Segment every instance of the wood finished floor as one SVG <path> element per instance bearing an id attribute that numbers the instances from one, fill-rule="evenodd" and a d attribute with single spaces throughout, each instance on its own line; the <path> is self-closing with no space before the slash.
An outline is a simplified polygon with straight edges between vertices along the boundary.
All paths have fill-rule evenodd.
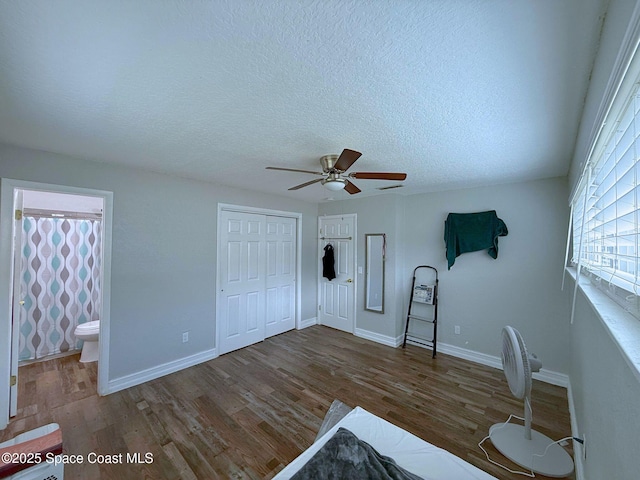
<path id="1" fill-rule="evenodd" d="M 504 471 L 487 462 L 477 445 L 492 424 L 503 421 L 512 413 L 522 416 L 522 403 L 512 398 L 501 371 L 439 353 L 435 361 L 428 350 L 412 346 L 394 349 L 319 325 L 300 331 L 292 331 L 194 367 L 102 398 L 96 395 L 96 364 L 80 364 L 78 355 L 25 366 L 20 369 L 18 415 L 0 435 L 0 441 L 53 421 L 61 425 L 65 453 L 86 456 L 91 452 L 102 454 L 152 453 L 154 463 L 115 465 L 67 465 L 65 479 L 252 479 L 271 478 L 312 443 L 332 401 L 336 398 L 351 406 L 358 405 L 502 479 L 523 478 Z M 534 381 L 533 396 L 534 428 L 556 440 L 571 434 L 566 389 Z M 515 468 L 492 448 L 489 440 L 485 444 L 493 457 Z"/>

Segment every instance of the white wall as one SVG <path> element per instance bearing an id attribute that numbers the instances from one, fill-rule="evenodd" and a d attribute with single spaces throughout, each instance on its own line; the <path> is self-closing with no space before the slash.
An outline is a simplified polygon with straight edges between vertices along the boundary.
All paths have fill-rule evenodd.
<path id="1" fill-rule="evenodd" d="M 403 241 L 400 235 L 400 224 L 401 218 L 398 214 L 401 198 L 394 194 L 373 197 L 355 198 L 348 200 L 324 203 L 319 205 L 319 215 L 328 215 L 357 213 L 357 265 L 365 271 L 365 233 L 385 233 L 387 242 L 385 268 L 385 302 L 383 314 L 364 310 L 365 280 L 364 274 L 358 274 L 356 297 L 356 329 L 362 330 L 380 335 L 392 341 L 400 335 L 398 317 L 401 313 L 398 308 L 399 296 L 403 294 L 395 288 L 397 273 L 399 266 L 399 252 L 403 247 Z"/>
<path id="2" fill-rule="evenodd" d="M 214 348 L 217 204 L 221 202 L 302 213 L 302 319 L 314 318 L 316 301 L 316 228 L 317 206 L 284 198 L 223 187 L 201 182 L 81 160 L 49 153 L 0 145 L 0 177 L 105 190 L 114 192 L 110 345 L 109 378 L 115 379 Z M 186 330 L 190 331 L 190 342 L 182 344 L 181 335 Z"/>
<path id="3" fill-rule="evenodd" d="M 568 372 L 569 344 L 568 335 L 567 302 L 561 290 L 563 256 L 568 224 L 567 187 L 565 178 L 551 179 L 479 188 L 432 193 L 406 197 L 406 218 L 404 234 L 405 278 L 411 277 L 411 269 L 420 264 L 435 266 L 440 273 L 439 316 L 439 342 L 498 357 L 501 351 L 501 329 L 506 325 L 512 325 L 520 331 L 529 349 L 540 356 L 546 369 L 564 373 Z M 457 257 L 454 265 L 448 270 L 445 256 L 444 225 L 448 213 L 480 212 L 495 209 L 499 218 L 503 219 L 509 231 L 508 236 L 499 238 L 498 258 L 494 260 L 484 251 L 467 253 Z M 460 325 L 461 335 L 454 335 L 454 325 Z"/>
<path id="4" fill-rule="evenodd" d="M 569 370 L 575 414 L 573 419 L 578 435 L 587 434 L 587 457 L 582 466 L 584 479 L 593 480 L 604 478 L 637 479 L 640 471 L 640 461 L 637 454 L 637 446 L 640 430 L 637 418 L 640 393 L 640 383 L 622 354 L 617 344 L 608 333 L 600 317 L 591 307 L 583 293 L 579 292 L 576 302 L 575 322 L 570 331 L 572 352 Z M 590 134 L 599 126 L 594 123 L 625 36 L 632 13 L 638 2 L 634 0 L 612 0 L 609 4 L 598 54 L 595 63 L 570 174 L 570 185 L 573 186 L 578 179 L 588 150 Z M 573 281 L 566 290 L 567 302 L 573 293 Z"/>
<path id="5" fill-rule="evenodd" d="M 635 480 L 639 477 L 638 440 L 640 433 L 638 418 L 640 395 L 640 383 L 623 357 L 617 344 L 607 330 L 598 314 L 594 311 L 583 293 L 579 291 L 576 303 L 575 319 L 570 332 L 572 351 L 570 378 L 574 407 L 574 423 L 577 427 L 576 434 L 587 439 L 587 458 L 583 461 L 584 478 L 590 480 L 613 478 L 617 480 Z M 569 276 L 568 291 L 573 291 L 574 282 Z"/>
<path id="6" fill-rule="evenodd" d="M 388 233 L 388 254 L 384 316 L 363 310 L 363 291 L 359 291 L 356 306 L 356 327 L 385 336 L 396 337 L 403 334 L 413 268 L 426 264 L 438 269 L 440 278 L 439 313 L 439 342 L 494 356 L 500 356 L 502 327 L 509 324 L 520 330 L 530 349 L 542 357 L 545 369 L 566 373 L 569 365 L 568 305 L 566 297 L 561 290 L 564 249 L 568 225 L 567 186 L 564 177 L 537 181 L 407 196 L 389 195 L 322 204 L 319 208 L 320 213 L 358 213 L 358 265 L 364 265 L 364 233 Z M 495 210 L 508 226 L 509 236 L 499 238 L 499 259 L 493 260 L 485 251 L 462 254 L 448 272 L 445 255 L 444 222 L 449 212 L 464 213 Z M 461 335 L 454 335 L 454 325 L 461 326 Z"/>

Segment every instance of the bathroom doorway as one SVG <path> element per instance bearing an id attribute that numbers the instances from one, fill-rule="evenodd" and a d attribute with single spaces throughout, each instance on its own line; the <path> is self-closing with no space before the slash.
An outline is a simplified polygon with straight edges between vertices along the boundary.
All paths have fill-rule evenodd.
<path id="1" fill-rule="evenodd" d="M 14 181 L 2 179 L 2 223 L 6 227 L 7 186 L 11 186 L 13 222 L 11 285 L 10 303 L 12 310 L 10 330 L 11 334 L 10 382 L 9 389 L 9 416 L 15 415 L 17 407 L 18 366 L 25 362 L 39 361 L 80 352 L 83 345 L 74 335 L 77 325 L 100 320 L 98 375 L 97 390 L 99 394 L 106 394 L 108 355 L 108 324 L 110 289 L 110 261 L 112 193 L 108 192 Z"/>
<path id="2" fill-rule="evenodd" d="M 14 291 L 17 296 L 18 313 L 14 317 L 14 326 L 18 331 L 18 366 L 63 355 L 77 354 L 83 347 L 82 341 L 75 336 L 75 329 L 80 325 L 101 320 L 102 247 L 102 228 L 103 198 L 30 190 L 23 190 L 21 214 L 21 227 L 19 248 L 15 248 Z"/>

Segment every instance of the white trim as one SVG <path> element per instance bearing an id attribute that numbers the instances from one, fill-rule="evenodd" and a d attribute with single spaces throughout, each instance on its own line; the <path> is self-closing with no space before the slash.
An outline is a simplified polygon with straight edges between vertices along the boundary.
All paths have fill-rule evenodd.
<path id="1" fill-rule="evenodd" d="M 401 345 L 403 341 L 403 335 L 394 338 L 394 337 L 384 335 L 374 332 L 366 330 L 359 328 L 355 328 L 354 335 L 358 337 L 388 346 L 395 348 Z"/>
<path id="2" fill-rule="evenodd" d="M 318 217 L 316 230 L 317 238 L 317 259 L 318 271 L 316 279 L 317 285 L 317 306 L 324 305 L 322 283 L 322 276 L 323 268 L 322 261 L 323 253 L 322 236 L 320 232 L 322 219 L 333 218 L 353 218 L 353 226 L 354 230 L 350 241 L 353 242 L 353 257 L 352 261 L 353 281 L 353 294 L 351 310 L 352 319 L 353 321 L 351 331 L 346 333 L 355 334 L 356 326 L 356 297 L 358 290 L 357 260 L 358 256 L 357 245 L 357 231 L 358 227 L 357 218 L 357 213 L 349 213 L 345 214 L 335 214 L 329 215 L 325 214 Z M 320 317 L 318 317 L 318 324 L 321 325 Z"/>
<path id="3" fill-rule="evenodd" d="M 569 409 L 571 424 L 572 436 L 579 439 L 581 434 L 578 425 L 572 388 L 570 381 L 567 386 L 567 393 Z M 576 480 L 584 480 L 583 445 L 574 440 L 573 442 L 574 460 Z"/>
<path id="4" fill-rule="evenodd" d="M 576 282 L 576 270 L 572 268 L 566 268 L 566 270 L 577 285 L 597 317 L 602 323 L 604 328 L 617 347 L 636 379 L 640 382 L 640 352 L 637 347 L 637 342 L 640 337 L 640 322 L 604 292 L 587 281 Z"/>
<path id="5" fill-rule="evenodd" d="M 209 350 L 204 351 L 144 370 L 137 372 L 109 381 L 108 388 L 108 393 L 114 393 L 161 377 L 208 361 L 217 358 L 217 349 L 214 348 Z"/>
<path id="6" fill-rule="evenodd" d="M 439 342 L 437 346 L 438 352 L 467 360 L 473 362 L 502 370 L 502 363 L 500 357 L 485 354 L 449 344 L 444 344 Z M 533 378 L 547 383 L 567 388 L 569 384 L 569 377 L 565 374 L 549 370 L 543 368 L 538 372 L 533 373 Z M 428 347 L 407 340 L 407 343 L 424 348 Z"/>
<path id="7" fill-rule="evenodd" d="M 494 368 L 502 370 L 502 365 L 500 357 L 485 354 L 449 344 L 445 344 L 438 342 L 437 347 L 438 352 L 467 360 Z"/>
<path id="8" fill-rule="evenodd" d="M 542 368 L 539 372 L 533 373 L 533 378 L 541 381 L 546 383 L 562 387 L 567 388 L 570 383 L 569 375 L 549 370 Z"/>
<path id="9" fill-rule="evenodd" d="M 317 324 L 317 317 L 313 317 L 301 321 L 297 327 L 295 327 L 299 330 L 312 326 Z"/>
<path id="10" fill-rule="evenodd" d="M 302 214 L 297 212 L 278 210 L 271 209 L 259 207 L 255 207 L 232 204 L 222 203 L 218 203 L 218 211 L 224 210 L 245 213 L 250 213 L 266 215 L 273 216 L 279 216 L 289 218 L 297 218 L 302 216 Z"/>
<path id="11" fill-rule="evenodd" d="M 502 364 L 500 357 L 485 354 L 456 346 L 448 344 L 437 343 L 438 353 L 441 353 L 502 370 Z M 394 338 L 394 337 L 384 335 L 359 328 L 356 328 L 354 334 L 355 336 L 378 343 L 396 348 L 403 344 L 403 335 Z M 541 369 L 540 372 L 533 373 L 533 378 L 547 383 L 567 388 L 570 384 L 568 375 L 545 369 Z M 407 343 L 412 345 L 431 350 L 430 348 L 425 345 L 416 343 L 407 338 Z"/>
<path id="12" fill-rule="evenodd" d="M 301 315 L 301 285 L 302 271 L 301 267 L 302 263 L 302 213 L 231 204 L 223 203 L 217 203 L 216 232 L 216 277 L 215 310 L 216 314 L 214 338 L 216 348 L 220 345 L 219 340 L 219 334 L 218 321 L 221 309 L 218 292 L 221 282 L 221 273 L 219 268 L 220 262 L 217 260 L 220 258 L 221 250 L 220 215 L 223 210 L 237 212 L 258 214 L 270 216 L 279 216 L 287 218 L 292 218 L 296 220 L 296 280 L 295 329 L 303 329 Z"/>
<path id="13" fill-rule="evenodd" d="M 103 259 L 102 311 L 99 340 L 100 360 L 98 367 L 97 391 L 100 396 L 108 394 L 109 344 L 111 289 L 111 261 L 113 206 L 113 192 L 94 189 L 2 178 L 0 182 L 0 305 L 8 306 L 4 316 L 5 321 L 0 321 L 0 337 L 5 343 L 5 348 L 0 348 L 6 355 L 0 355 L 0 378 L 5 378 L 6 382 L 0 381 L 0 430 L 7 427 L 9 420 L 9 383 L 11 359 L 11 318 L 13 271 L 12 245 L 14 194 L 15 189 L 36 190 L 99 197 L 103 199 L 104 204 L 103 221 Z"/>

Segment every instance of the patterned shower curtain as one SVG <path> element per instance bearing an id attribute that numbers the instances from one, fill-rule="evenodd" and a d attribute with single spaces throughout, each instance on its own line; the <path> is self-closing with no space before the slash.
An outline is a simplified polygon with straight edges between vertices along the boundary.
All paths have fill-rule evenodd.
<path id="1" fill-rule="evenodd" d="M 19 360 L 36 359 L 81 348 L 83 342 L 75 338 L 74 331 L 77 325 L 99 319 L 100 306 L 101 220 L 31 216 L 23 216 L 23 229 L 21 273 L 21 294 L 25 304 L 21 310 L 20 327 Z"/>

